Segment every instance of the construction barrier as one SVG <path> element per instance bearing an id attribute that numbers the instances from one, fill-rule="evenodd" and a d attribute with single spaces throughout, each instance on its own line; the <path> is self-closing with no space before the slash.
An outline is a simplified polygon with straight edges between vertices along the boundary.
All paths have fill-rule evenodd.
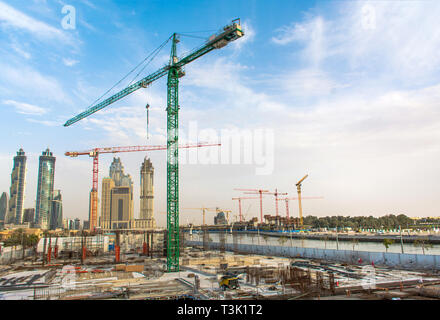
<path id="1" fill-rule="evenodd" d="M 279 246 L 240 244 L 234 244 L 228 243 L 221 245 L 228 251 L 234 251 L 272 256 L 296 257 L 314 259 L 320 259 L 345 263 L 356 264 L 368 264 L 415 269 L 436 270 L 440 270 L 440 255 L 406 254 L 396 253 L 361 251 L 310 248 Z M 186 241 L 186 245 L 193 246 L 203 246 L 203 241 Z M 220 250 L 220 243 L 214 242 L 209 242 L 209 249 Z"/>

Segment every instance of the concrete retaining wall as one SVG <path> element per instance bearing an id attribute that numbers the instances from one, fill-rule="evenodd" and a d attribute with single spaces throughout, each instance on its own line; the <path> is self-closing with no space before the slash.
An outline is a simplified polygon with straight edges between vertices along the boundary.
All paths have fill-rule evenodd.
<path id="1" fill-rule="evenodd" d="M 21 246 L 18 246 L 15 248 L 12 247 L 2 248 L 2 252 L 0 256 L 0 264 L 8 264 L 16 260 L 21 260 L 23 256 L 23 252 Z M 35 253 L 33 248 L 28 248 L 30 249 L 25 249 L 24 255 L 27 257 L 31 256 Z"/>
<path id="2" fill-rule="evenodd" d="M 363 264 L 372 264 L 380 266 L 399 267 L 406 268 L 432 270 L 440 270 L 440 255 L 407 254 L 379 252 L 340 250 L 330 249 L 308 248 L 281 246 L 253 245 L 247 244 L 236 244 L 238 252 L 289 257 L 298 257 L 314 259 L 322 259 L 339 262 L 348 263 L 359 263 L 360 258 Z M 185 245 L 194 245 L 203 246 L 203 241 L 185 241 Z M 210 249 L 220 250 L 220 243 L 209 242 Z M 225 251 L 234 251 L 234 245 L 229 243 L 225 245 Z"/>

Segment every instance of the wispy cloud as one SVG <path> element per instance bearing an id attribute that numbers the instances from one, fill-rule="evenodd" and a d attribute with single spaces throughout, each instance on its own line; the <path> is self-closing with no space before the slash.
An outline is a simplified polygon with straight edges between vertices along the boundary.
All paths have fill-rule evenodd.
<path id="1" fill-rule="evenodd" d="M 15 96 L 19 95 L 36 97 L 58 101 L 63 101 L 65 102 L 69 100 L 64 91 L 61 85 L 57 79 L 43 74 L 33 69 L 28 66 L 20 65 L 11 66 L 0 63 L 0 68 L 2 71 L 0 74 L 0 87 L 5 93 L 5 95 L 9 95 L 12 100 L 14 95 Z"/>
<path id="2" fill-rule="evenodd" d="M 67 58 L 63 58 L 63 62 L 66 66 L 71 67 L 77 64 L 80 61 L 76 60 Z"/>
<path id="3" fill-rule="evenodd" d="M 23 30 L 31 33 L 40 38 L 45 39 L 53 39 L 60 40 L 66 43 L 75 44 L 70 34 L 66 33 L 60 29 L 58 29 L 46 23 L 36 19 L 28 15 L 1 1 L 0 2 L 0 27 L 4 29 L 10 28 L 15 29 Z"/>
<path id="4" fill-rule="evenodd" d="M 251 43 L 255 40 L 256 34 L 256 33 L 255 29 L 253 25 L 250 21 L 245 21 L 241 24 L 245 34 L 243 38 L 242 38 L 238 41 L 233 42 L 232 45 L 235 49 L 236 50 L 240 51 L 243 47 L 250 43 Z"/>
<path id="5" fill-rule="evenodd" d="M 276 30 L 272 39 L 273 43 L 284 46 L 295 43 L 303 46 L 300 52 L 304 61 L 312 67 L 320 67 L 320 63 L 327 62 L 326 67 L 332 66 L 338 69 L 339 75 L 348 72 L 365 72 L 375 77 L 406 83 L 420 83 L 420 81 L 433 80 L 432 75 L 437 75 L 440 64 L 440 25 L 437 18 L 440 14 L 440 1 L 359 1 L 345 2 L 340 6 L 334 15 L 318 16 L 307 13 L 303 21 L 291 23 Z"/>
<path id="6" fill-rule="evenodd" d="M 17 113 L 28 115 L 42 115 L 47 113 L 49 111 L 45 108 L 44 108 L 30 104 L 21 102 L 19 102 L 12 100 L 7 100 L 3 101 L 4 106 L 5 105 L 14 107 Z"/>
<path id="7" fill-rule="evenodd" d="M 62 32 L 59 30 L 47 24 L 37 20 L 17 10 L 3 2 L 0 2 L 0 21 L 3 26 L 8 26 L 17 28 L 25 30 L 36 34 L 40 36 L 53 38 L 56 37 L 62 37 Z"/>
<path id="8" fill-rule="evenodd" d="M 27 60 L 29 60 L 31 58 L 31 54 L 27 51 L 26 51 L 19 46 L 17 42 L 15 42 L 11 44 L 12 49 L 21 56 Z"/>
<path id="9" fill-rule="evenodd" d="M 61 122 L 52 121 L 48 120 L 40 120 L 28 118 L 26 121 L 39 124 L 46 126 L 51 127 L 61 126 Z"/>

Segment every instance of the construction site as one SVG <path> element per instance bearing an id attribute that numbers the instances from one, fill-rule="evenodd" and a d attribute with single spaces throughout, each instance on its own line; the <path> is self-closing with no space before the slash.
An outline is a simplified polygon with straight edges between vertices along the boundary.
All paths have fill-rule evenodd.
<path id="1" fill-rule="evenodd" d="M 440 300 L 440 275 L 439 270 L 389 267 L 379 262 L 371 264 L 358 260 L 352 263 L 346 263 L 325 259 L 310 259 L 299 256 L 293 257 L 286 254 L 265 255 L 246 252 L 235 242 L 230 246 L 225 245 L 220 232 L 220 242 L 216 247 L 209 241 L 210 233 L 205 231 L 202 243 L 195 243 L 187 233 L 180 232 L 179 259 L 179 272 L 167 272 L 167 231 L 145 232 L 117 231 L 114 238 L 107 235 L 84 236 L 68 238 L 61 241 L 57 239 L 42 239 L 37 249 L 27 253 L 22 252 L 0 268 L 0 298 L 6 300 L 92 300 L 115 299 L 142 300 L 301 300 L 337 300 L 341 299 L 368 300 Z"/>
<path id="2" fill-rule="evenodd" d="M 404 253 L 402 235 L 402 253 L 380 252 L 361 250 L 350 250 L 293 246 L 293 238 L 299 238 L 311 228 L 304 224 L 302 200 L 324 199 L 322 196 L 302 197 L 302 185 L 309 176 L 302 173 L 292 184 L 297 195 L 293 197 L 276 189 L 272 192 L 264 189 L 233 189 L 242 193 L 233 195 L 231 199 L 238 204 L 237 214 L 233 216 L 232 211 L 217 207 L 181 208 L 179 196 L 179 149 L 221 146 L 219 143 L 199 143 L 179 144 L 179 81 L 185 74 L 187 65 L 208 53 L 219 50 L 246 35 L 238 18 L 210 36 L 202 45 L 182 56 L 178 55 L 177 48 L 181 35 L 174 33 L 144 61 L 150 62 L 166 44 L 172 45 L 168 64 L 80 113 L 66 122 L 63 126 L 68 127 L 92 115 L 140 89 L 145 89 L 158 79 L 167 76 L 167 107 L 166 144 L 153 146 L 95 147 L 85 151 L 69 151 L 64 154 L 70 157 L 89 156 L 93 161 L 88 228 L 69 236 L 45 233 L 34 247 L 17 246 L 0 249 L 0 300 L 440 300 L 440 255 L 419 254 Z M 166 228 L 157 227 L 153 218 L 152 194 L 141 191 L 140 219 L 134 219 L 131 207 L 124 212 L 123 205 L 132 201 L 132 180 L 121 171 L 117 179 L 103 178 L 101 217 L 98 212 L 99 155 L 105 154 L 167 150 L 166 178 Z M 145 159 L 141 169 L 141 183 L 146 191 L 152 189 L 152 166 L 149 159 Z M 201 215 L 202 223 L 181 226 L 181 210 L 197 210 Z M 242 202 L 256 199 L 259 203 L 258 217 L 247 217 Z M 274 197 L 275 212 L 269 215 L 263 208 L 263 196 Z M 290 214 L 289 204 L 291 200 L 298 200 L 298 216 Z M 120 159 L 114 159 L 109 173 L 117 166 L 122 167 Z M 207 212 L 216 214 L 213 224 L 207 222 Z M 279 244 L 268 243 L 267 236 L 280 238 Z M 243 235 L 253 239 L 251 243 L 239 242 Z"/>

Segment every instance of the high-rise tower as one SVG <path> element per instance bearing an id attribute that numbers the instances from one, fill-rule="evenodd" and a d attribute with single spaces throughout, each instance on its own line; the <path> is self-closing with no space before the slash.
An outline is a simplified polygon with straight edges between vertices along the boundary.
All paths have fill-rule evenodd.
<path id="1" fill-rule="evenodd" d="M 125 175 L 124 172 L 124 168 L 120 159 L 115 157 L 110 165 L 109 176 L 114 182 L 116 187 L 126 186 L 127 187 L 132 187 L 132 180 L 130 175 L 129 174 Z"/>
<path id="2" fill-rule="evenodd" d="M 112 179 L 107 177 L 102 179 L 102 185 L 101 208 L 101 228 L 104 229 L 111 229 L 111 190 L 115 187 L 115 183 Z"/>
<path id="3" fill-rule="evenodd" d="M 154 168 L 150 159 L 145 158 L 141 166 L 140 173 L 140 220 L 146 220 L 146 228 L 155 228 L 154 209 Z"/>
<path id="4" fill-rule="evenodd" d="M 51 203 L 54 187 L 55 157 L 53 157 L 53 153 L 47 148 L 42 154 L 39 158 L 39 167 L 38 182 L 36 204 L 36 213 L 35 215 L 36 223 L 40 225 L 40 228 L 45 229 L 49 229 L 50 225 L 51 211 Z"/>
<path id="5" fill-rule="evenodd" d="M 120 159 L 121 158 L 114 158 L 109 171 L 110 178 L 104 178 L 102 184 L 102 200 L 101 215 L 102 227 L 105 229 L 123 229 L 132 228 L 134 224 L 133 207 L 133 183 L 130 175 L 124 173 L 124 168 Z"/>
<path id="6" fill-rule="evenodd" d="M 51 201 L 51 208 L 50 229 L 54 230 L 58 228 L 62 228 L 63 214 L 62 198 L 60 190 L 54 190 L 53 195 Z"/>
<path id="7" fill-rule="evenodd" d="M 7 193 L 5 192 L 3 192 L 0 198 L 0 223 L 3 224 L 7 215 L 8 209 L 8 204 L 9 198 Z"/>
<path id="8" fill-rule="evenodd" d="M 26 166 L 26 160 L 27 158 L 22 148 L 17 153 L 17 154 L 14 158 L 14 162 L 13 169 L 11 175 L 11 180 L 10 195 L 9 206 L 7 215 L 5 219 L 5 223 L 22 224 L 23 208 L 25 186 Z"/>

